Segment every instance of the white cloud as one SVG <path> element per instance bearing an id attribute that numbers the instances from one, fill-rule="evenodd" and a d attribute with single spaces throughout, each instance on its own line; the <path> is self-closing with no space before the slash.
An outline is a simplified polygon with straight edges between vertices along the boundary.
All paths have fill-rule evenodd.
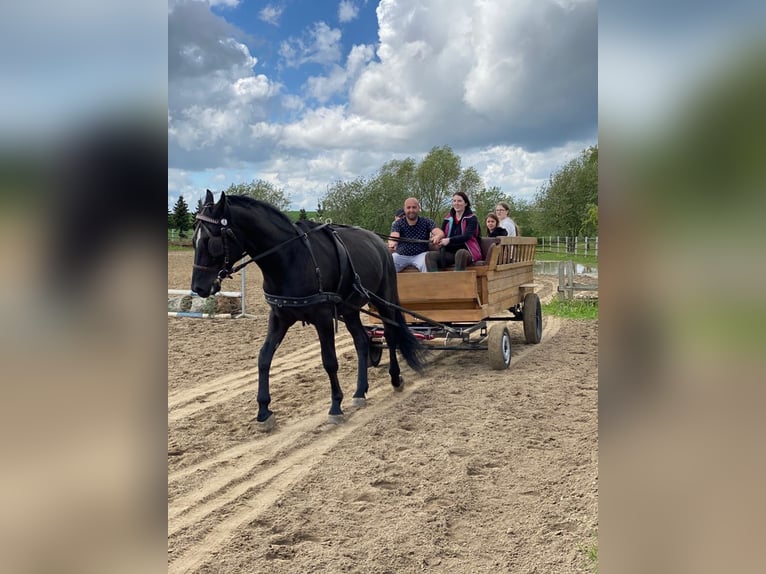
<path id="1" fill-rule="evenodd" d="M 253 70 L 258 61 L 250 53 L 248 47 L 235 38 L 236 30 L 198 2 L 180 4 L 169 16 L 169 127 L 170 161 L 183 156 L 183 152 L 197 152 L 204 150 L 209 153 L 211 162 L 228 155 L 230 149 L 246 149 L 251 145 L 249 124 L 267 119 L 270 102 L 279 96 L 282 86 L 262 74 L 255 74 Z M 192 154 L 193 163 L 200 162 L 200 154 Z"/>
<path id="2" fill-rule="evenodd" d="M 263 21 L 275 26 L 279 26 L 279 21 L 285 8 L 281 7 L 270 4 L 261 9 L 259 13 L 259 18 Z"/>
<path id="3" fill-rule="evenodd" d="M 352 0 L 341 0 L 338 7 L 338 18 L 341 23 L 349 22 L 357 18 L 359 10 L 357 4 Z"/>
<path id="4" fill-rule="evenodd" d="M 434 145 L 450 145 L 462 158 L 464 167 L 475 166 L 487 185 L 498 185 L 504 192 L 529 199 L 553 171 L 596 141 L 597 51 L 595 0 L 475 0 L 421 0 L 417 3 L 381 0 L 377 7 L 379 44 L 355 46 L 344 55 L 341 31 L 318 21 L 301 36 L 288 38 L 278 47 L 283 66 L 299 69 L 306 64 L 319 64 L 324 72 L 307 77 L 300 89 L 288 93 L 274 77 L 256 72 L 258 60 L 241 41 L 242 34 L 208 11 L 207 17 L 190 10 L 176 21 L 186 32 L 171 34 L 175 48 L 171 84 L 169 129 L 172 165 L 180 167 L 248 166 L 250 179 L 262 177 L 286 189 L 298 206 L 313 208 L 328 184 L 338 180 L 372 175 L 385 161 L 410 157 L 420 160 Z"/>
<path id="5" fill-rule="evenodd" d="M 168 189 L 173 191 L 175 194 L 172 204 L 176 202 L 179 195 L 184 195 L 186 200 L 195 191 L 187 170 L 175 169 L 172 168 L 168 170 Z"/>
<path id="6" fill-rule="evenodd" d="M 207 147 L 215 144 L 231 133 L 237 131 L 240 121 L 236 111 L 217 108 L 205 108 L 195 105 L 184 109 L 181 114 L 183 121 L 171 126 L 170 130 L 175 140 L 181 148 L 189 150 Z"/>
<path id="7" fill-rule="evenodd" d="M 232 86 L 232 90 L 236 99 L 241 103 L 248 103 L 254 100 L 264 100 L 273 97 L 278 91 L 277 86 L 270 82 L 265 75 L 259 75 L 257 76 L 251 76 L 237 79 Z"/>
<path id="8" fill-rule="evenodd" d="M 341 35 L 340 30 L 332 28 L 325 23 L 320 21 L 307 31 L 302 38 L 291 38 L 280 45 L 280 54 L 284 59 L 287 66 L 298 67 L 307 63 L 315 63 L 327 65 L 332 64 L 340 60 L 342 56 L 340 43 Z"/>
<path id="9" fill-rule="evenodd" d="M 284 126 L 282 145 L 299 149 L 321 149 L 354 147 L 359 146 L 363 149 L 376 145 L 374 140 L 385 141 L 396 136 L 397 127 L 393 129 L 390 125 L 362 116 L 347 114 L 345 108 L 339 106 L 308 110 L 300 121 Z"/>
<path id="10" fill-rule="evenodd" d="M 466 152 L 460 156 L 464 166 L 470 165 L 475 168 L 488 187 L 497 186 L 513 197 L 530 201 L 543 184 L 549 180 L 550 175 L 576 156 L 589 145 L 586 141 L 568 143 L 544 151 L 532 152 L 518 146 L 491 146 L 475 151 Z"/>
<path id="11" fill-rule="evenodd" d="M 377 8 L 380 44 L 378 50 L 379 65 L 368 65 L 351 93 L 352 110 L 410 123 L 412 118 L 401 110 L 413 109 L 419 113 L 420 139 L 424 145 L 428 137 L 465 146 L 504 140 L 526 146 L 544 147 L 555 141 L 588 137 L 595 134 L 597 81 L 596 5 L 594 0 L 586 0 L 564 6 L 552 1 L 482 2 L 472 6 L 460 0 L 446 0 L 436 1 L 405 5 L 394 0 L 381 0 Z"/>
<path id="12" fill-rule="evenodd" d="M 345 70 L 339 66 L 333 66 L 328 75 L 313 77 L 309 77 L 306 84 L 306 88 L 308 95 L 323 104 L 327 102 L 334 94 L 342 92 L 347 83 L 347 75 Z"/>
<path id="13" fill-rule="evenodd" d="M 299 111 L 305 108 L 305 104 L 303 98 L 295 95 L 287 94 L 282 97 L 281 102 L 284 109 L 295 111 Z"/>
<path id="14" fill-rule="evenodd" d="M 207 0 L 211 6 L 223 6 L 232 8 L 238 6 L 241 0 Z"/>
<path id="15" fill-rule="evenodd" d="M 326 75 L 309 77 L 306 83 L 307 94 L 321 103 L 325 103 L 335 95 L 346 91 L 348 87 L 358 76 L 366 64 L 374 58 L 374 50 L 372 46 L 362 45 L 353 47 L 348 57 L 345 69 L 334 64 Z"/>

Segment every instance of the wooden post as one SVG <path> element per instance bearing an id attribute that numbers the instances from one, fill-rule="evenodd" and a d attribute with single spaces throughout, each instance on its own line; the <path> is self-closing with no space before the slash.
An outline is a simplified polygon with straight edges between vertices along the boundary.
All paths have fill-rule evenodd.
<path id="1" fill-rule="evenodd" d="M 574 296 L 574 276 L 575 278 L 573 260 L 569 259 L 568 262 L 569 275 L 568 288 L 569 286 L 568 294 L 568 298 L 571 300 Z"/>
<path id="2" fill-rule="evenodd" d="M 584 255 L 587 256 L 588 254 L 589 239 L 587 236 L 584 238 L 585 246 L 585 250 Z"/>
<path id="3" fill-rule="evenodd" d="M 564 262 L 559 260 L 558 269 L 559 282 L 558 295 L 561 301 L 565 300 L 566 296 L 566 292 L 565 287 L 566 286 L 565 279 L 565 275 Z"/>

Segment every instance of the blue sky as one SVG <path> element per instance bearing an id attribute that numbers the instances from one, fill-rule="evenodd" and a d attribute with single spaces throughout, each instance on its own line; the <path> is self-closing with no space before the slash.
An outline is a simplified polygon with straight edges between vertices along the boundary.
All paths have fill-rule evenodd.
<path id="1" fill-rule="evenodd" d="M 295 208 L 313 209 L 332 182 L 372 176 L 387 161 L 409 157 L 419 160 L 435 146 L 449 145 L 462 159 L 463 167 L 475 167 L 487 186 L 497 186 L 514 197 L 530 199 L 552 172 L 597 141 L 597 12 L 595 0 L 353 0 L 331 1 L 170 0 L 168 18 L 168 126 L 169 142 L 168 203 L 171 207 L 181 193 L 192 208 L 207 188 L 220 192 L 232 183 L 264 179 L 285 190 Z"/>

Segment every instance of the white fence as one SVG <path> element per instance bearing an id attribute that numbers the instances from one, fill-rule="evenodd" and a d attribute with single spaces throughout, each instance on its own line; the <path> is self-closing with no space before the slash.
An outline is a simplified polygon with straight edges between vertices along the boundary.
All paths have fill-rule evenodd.
<path id="1" fill-rule="evenodd" d="M 547 237 L 538 237 L 538 244 L 537 251 L 541 252 L 567 254 L 586 255 L 598 257 L 599 237 L 571 237 L 549 236 Z"/>
<path id="2" fill-rule="evenodd" d="M 181 239 L 179 229 L 168 229 L 168 243 L 176 245 L 185 244 L 191 244 L 191 237 L 194 230 L 187 230 L 185 233 L 186 237 Z"/>

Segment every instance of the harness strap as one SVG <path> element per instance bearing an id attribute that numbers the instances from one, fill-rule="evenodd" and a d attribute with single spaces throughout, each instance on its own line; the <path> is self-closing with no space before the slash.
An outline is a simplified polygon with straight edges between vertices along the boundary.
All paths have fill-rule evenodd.
<path id="1" fill-rule="evenodd" d="M 301 237 L 310 254 L 312 261 L 314 265 L 315 274 L 317 279 L 318 285 L 318 289 L 319 293 L 323 293 L 323 287 L 321 274 L 321 270 L 318 264 L 309 240 L 307 233 L 304 233 Z"/>
<path id="2" fill-rule="evenodd" d="M 265 299 L 269 304 L 280 308 L 285 307 L 300 307 L 313 305 L 323 303 L 332 303 L 336 305 L 343 302 L 343 298 L 338 293 L 324 292 L 316 293 L 307 297 L 293 297 L 272 295 L 264 292 Z"/>

